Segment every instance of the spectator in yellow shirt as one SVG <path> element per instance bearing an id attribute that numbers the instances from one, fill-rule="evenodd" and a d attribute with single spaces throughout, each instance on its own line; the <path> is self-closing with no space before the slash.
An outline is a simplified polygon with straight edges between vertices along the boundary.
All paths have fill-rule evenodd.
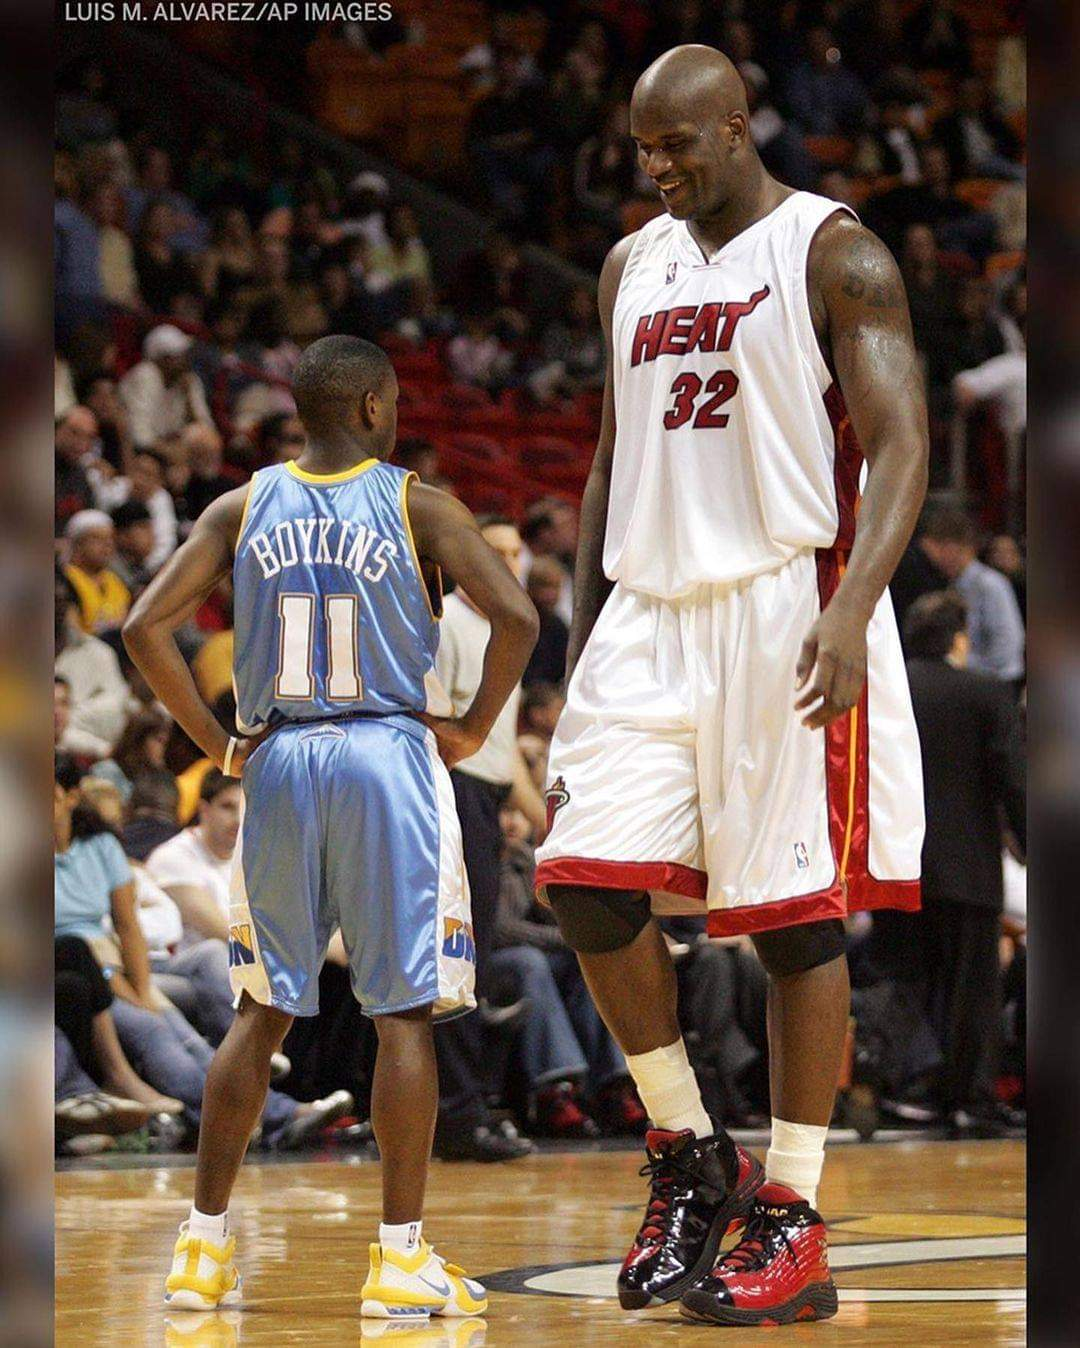
<path id="1" fill-rule="evenodd" d="M 70 561 L 63 571 L 74 590 L 78 601 L 80 625 L 86 633 L 101 634 L 121 627 L 131 605 L 132 597 L 128 587 L 109 566 L 116 553 L 116 542 L 113 522 L 106 513 L 96 510 L 86 510 L 75 513 L 64 531 L 70 548 Z"/>

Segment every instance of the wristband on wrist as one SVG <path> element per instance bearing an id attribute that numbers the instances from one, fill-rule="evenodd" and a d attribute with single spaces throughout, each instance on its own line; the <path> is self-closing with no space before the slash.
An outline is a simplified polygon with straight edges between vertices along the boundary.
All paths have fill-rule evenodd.
<path id="1" fill-rule="evenodd" d="M 223 761 L 222 771 L 225 776 L 233 776 L 232 767 L 232 762 L 234 754 L 239 742 L 235 736 L 230 736 L 228 744 Z"/>

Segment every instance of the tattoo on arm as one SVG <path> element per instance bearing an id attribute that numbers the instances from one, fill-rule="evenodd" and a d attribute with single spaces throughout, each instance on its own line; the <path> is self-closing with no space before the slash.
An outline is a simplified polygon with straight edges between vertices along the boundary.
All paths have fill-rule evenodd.
<path id="1" fill-rule="evenodd" d="M 848 252 L 845 271 L 841 286 L 843 293 L 853 300 L 861 300 L 871 308 L 882 309 L 897 308 L 904 304 L 904 295 L 901 287 L 893 278 L 882 274 L 882 245 L 876 240 L 864 236 L 858 238 Z"/>

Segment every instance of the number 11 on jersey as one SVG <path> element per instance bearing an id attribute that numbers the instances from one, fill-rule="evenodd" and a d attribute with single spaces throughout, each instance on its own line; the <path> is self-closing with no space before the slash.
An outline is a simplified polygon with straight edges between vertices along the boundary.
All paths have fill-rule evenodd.
<path id="1" fill-rule="evenodd" d="M 315 694 L 315 642 L 316 600 L 314 595 L 298 593 L 282 593 L 278 600 L 279 624 L 279 658 L 274 693 L 280 699 L 303 701 L 312 699 Z M 326 635 L 327 668 L 325 672 L 327 698 L 332 701 L 353 702 L 363 699 L 363 686 L 359 671 L 358 635 L 359 621 L 359 604 L 358 595 L 326 595 L 322 617 Z"/>

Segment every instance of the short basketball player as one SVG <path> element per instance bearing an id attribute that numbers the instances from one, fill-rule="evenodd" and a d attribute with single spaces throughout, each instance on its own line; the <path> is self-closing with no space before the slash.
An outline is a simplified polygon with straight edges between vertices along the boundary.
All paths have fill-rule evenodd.
<path id="1" fill-rule="evenodd" d="M 231 891 L 230 962 L 238 1013 L 209 1070 L 203 1107 L 193 1209 L 180 1231 L 164 1300 L 172 1308 L 210 1309 L 237 1303 L 241 1295 L 227 1213 L 229 1197 L 266 1092 L 271 1060 L 295 1016 L 317 1013 L 319 971 L 332 933 L 339 926 L 348 955 L 353 990 L 379 1031 L 371 1117 L 383 1164 L 383 1217 L 362 1296 L 362 1314 L 394 1320 L 479 1314 L 486 1306 L 484 1289 L 434 1252 L 422 1237 L 421 1214 L 438 1097 L 431 1020 L 474 1007 L 474 952 L 460 834 L 447 767 L 478 749 L 525 668 L 538 627 L 535 611 L 501 558 L 485 543 L 464 506 L 387 462 L 395 440 L 397 379 L 382 350 L 355 337 L 334 336 L 312 343 L 298 363 L 293 393 L 310 441 L 298 460 L 265 469 L 211 505 L 136 605 L 123 631 L 129 651 L 154 691 L 195 742 L 225 773 L 241 776 L 244 811 Z M 174 641 L 173 632 L 230 571 L 234 584 L 238 740 L 225 732 L 202 701 Z M 441 601 L 440 567 L 462 580 L 492 626 L 481 684 L 461 718 L 441 718 L 450 705 L 433 676 Z"/>
<path id="2" fill-rule="evenodd" d="M 583 502 L 567 701 L 551 750 L 550 834 L 538 853 L 538 881 L 626 1058 L 654 1128 L 647 1141 L 652 1190 L 645 1218 L 617 1282 L 625 1308 L 680 1299 L 687 1317 L 744 1325 L 822 1318 L 837 1308 L 816 1196 L 849 1013 L 843 918 L 854 909 L 916 906 L 923 821 L 919 749 L 887 582 L 911 534 L 926 487 L 927 420 L 904 290 L 892 255 L 844 206 L 782 185 L 766 173 L 750 139 L 744 86 L 730 61 L 712 48 L 685 45 L 662 55 L 638 80 L 630 117 L 641 166 L 656 184 L 667 211 L 613 247 L 600 276 L 599 303 L 609 354 L 600 440 Z M 673 901 L 706 906 L 712 936 L 749 934 L 768 973 L 772 1135 L 764 1172 L 705 1113 L 678 1028 L 674 970 L 648 897 L 658 912 Z M 713 1268 L 721 1236 L 745 1221 L 744 1239 Z"/>

